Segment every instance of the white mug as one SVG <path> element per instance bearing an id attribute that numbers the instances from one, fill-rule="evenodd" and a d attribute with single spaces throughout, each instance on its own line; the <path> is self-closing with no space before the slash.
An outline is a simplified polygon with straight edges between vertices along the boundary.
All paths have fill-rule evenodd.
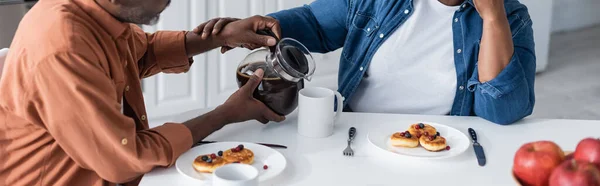
<path id="1" fill-rule="evenodd" d="M 234 163 L 232 164 L 228 164 L 220 167 L 216 169 L 213 173 L 212 185 L 215 186 L 258 186 L 258 170 L 250 165 L 238 163 Z"/>
<path id="2" fill-rule="evenodd" d="M 298 114 L 298 133 L 303 136 L 317 138 L 329 137 L 333 132 L 335 122 L 342 112 L 343 102 L 343 98 L 340 93 L 326 88 L 316 87 L 308 87 L 299 91 Z M 337 96 L 337 111 L 334 111 L 334 101 Z"/>

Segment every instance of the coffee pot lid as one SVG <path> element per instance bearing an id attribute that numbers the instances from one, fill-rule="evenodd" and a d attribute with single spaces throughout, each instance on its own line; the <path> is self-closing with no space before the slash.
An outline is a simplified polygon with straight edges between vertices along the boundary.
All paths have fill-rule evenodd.
<path id="1" fill-rule="evenodd" d="M 282 38 L 275 47 L 275 51 L 271 51 L 271 54 L 267 56 L 267 61 L 271 61 L 272 68 L 283 78 L 287 80 L 296 82 L 301 79 L 305 79 L 310 81 L 315 69 L 315 63 L 313 58 L 311 54 L 307 48 L 302 44 L 296 40 L 289 38 Z"/>

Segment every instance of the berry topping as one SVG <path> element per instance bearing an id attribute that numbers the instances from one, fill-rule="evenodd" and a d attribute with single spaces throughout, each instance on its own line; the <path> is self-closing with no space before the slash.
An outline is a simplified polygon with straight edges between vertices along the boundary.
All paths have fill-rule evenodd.
<path id="1" fill-rule="evenodd" d="M 429 133 L 428 132 L 424 132 L 425 137 L 426 136 L 429 136 Z"/>
<path id="2" fill-rule="evenodd" d="M 440 133 L 438 132 L 436 132 L 436 136 L 440 136 Z"/>
<path id="3" fill-rule="evenodd" d="M 218 151 L 217 155 L 218 153 L 218 156 L 223 156 L 223 151 Z"/>
<path id="4" fill-rule="evenodd" d="M 404 136 L 405 134 L 405 132 L 401 132 L 400 135 L 400 136 Z"/>
<path id="5" fill-rule="evenodd" d="M 421 134 L 417 134 L 416 137 L 419 138 L 421 137 Z"/>
<path id="6" fill-rule="evenodd" d="M 243 148 L 245 147 L 241 144 L 236 147 L 239 148 L 241 150 L 245 149 Z"/>
<path id="7" fill-rule="evenodd" d="M 420 123 L 418 124 L 419 128 L 424 128 L 426 126 L 422 123 Z"/>
<path id="8" fill-rule="evenodd" d="M 409 132 L 406 132 L 404 135 L 404 137 L 409 138 L 413 137 L 412 136 Z"/>
<path id="9" fill-rule="evenodd" d="M 450 150 L 450 146 L 448 146 L 447 145 L 446 150 Z"/>
<path id="10" fill-rule="evenodd" d="M 436 138 L 433 136 L 428 136 L 428 138 L 431 142 L 432 141 Z"/>
<path id="11" fill-rule="evenodd" d="M 214 154 L 214 153 L 210 155 L 211 159 L 215 159 L 217 157 L 216 154 Z"/>
<path id="12" fill-rule="evenodd" d="M 208 163 L 212 163 L 212 159 L 207 159 L 206 162 Z"/>
<path id="13" fill-rule="evenodd" d="M 265 165 L 263 167 L 264 170 L 268 169 L 268 167 L 269 166 Z"/>
<path id="14" fill-rule="evenodd" d="M 202 161 L 206 161 L 208 158 L 206 155 L 201 157 Z"/>
<path id="15" fill-rule="evenodd" d="M 236 147 L 234 152 L 238 152 L 242 150 L 241 148 L 237 147 Z"/>
<path id="16" fill-rule="evenodd" d="M 415 129 L 419 129 L 419 125 L 415 125 L 414 127 Z"/>

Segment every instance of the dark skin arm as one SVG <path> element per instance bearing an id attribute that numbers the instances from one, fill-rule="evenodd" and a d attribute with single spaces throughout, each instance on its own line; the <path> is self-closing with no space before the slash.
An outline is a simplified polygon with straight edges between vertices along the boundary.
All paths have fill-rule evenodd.
<path id="1" fill-rule="evenodd" d="M 264 124 L 270 121 L 274 121 L 279 122 L 284 120 L 285 116 L 279 116 L 267 107 L 261 102 L 252 97 L 255 89 L 260 83 L 264 72 L 258 69 L 245 85 L 229 97 L 227 101 L 211 112 L 185 122 L 184 125 L 188 127 L 192 133 L 193 140 L 194 144 L 203 139 L 215 131 L 220 129 L 227 124 L 245 121 L 254 119 L 259 121 Z"/>
<path id="2" fill-rule="evenodd" d="M 224 53 L 229 50 L 234 48 L 243 46 L 244 48 L 253 49 L 265 46 L 274 46 L 277 40 L 273 37 L 255 34 L 258 30 L 269 29 L 275 33 L 277 37 L 280 37 L 280 30 L 278 21 L 274 19 L 260 16 L 254 16 L 245 19 L 229 18 L 216 18 L 208 21 L 196 27 L 193 31 L 186 34 L 186 48 L 190 57 L 213 49 L 219 47 L 223 47 L 220 52 Z"/>
<path id="3" fill-rule="evenodd" d="M 503 0 L 474 0 L 476 8 L 483 20 L 483 32 L 479 54 L 478 70 L 480 83 L 490 81 L 496 77 L 509 63 L 514 51 L 512 35 L 506 14 Z"/>

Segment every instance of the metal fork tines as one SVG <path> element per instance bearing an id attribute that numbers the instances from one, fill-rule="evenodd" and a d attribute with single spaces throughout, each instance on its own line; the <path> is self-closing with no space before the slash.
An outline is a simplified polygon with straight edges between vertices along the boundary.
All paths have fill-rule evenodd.
<path id="1" fill-rule="evenodd" d="M 351 145 L 352 141 L 353 141 L 356 134 L 356 129 L 353 127 L 352 126 L 349 130 L 349 134 L 348 141 L 347 139 L 348 144 L 346 148 L 343 152 L 343 155 L 346 156 L 352 156 L 354 155 L 354 151 L 352 150 Z"/>

